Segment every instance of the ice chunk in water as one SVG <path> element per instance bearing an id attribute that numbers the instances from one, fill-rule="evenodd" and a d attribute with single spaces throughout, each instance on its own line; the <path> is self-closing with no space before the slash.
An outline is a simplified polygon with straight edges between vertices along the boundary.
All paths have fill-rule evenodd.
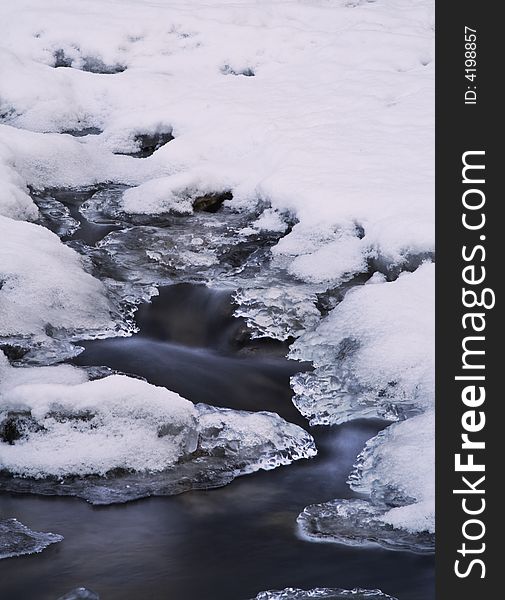
<path id="1" fill-rule="evenodd" d="M 388 548 L 408 550 L 416 552 L 434 552 L 434 512 L 434 412 L 431 412 L 391 425 L 369 441 L 360 455 L 349 481 L 352 489 L 366 495 L 369 499 L 336 500 L 307 507 L 298 518 L 301 534 L 311 539 L 359 545 L 374 542 Z"/>
<path id="2" fill-rule="evenodd" d="M 349 599 L 356 600 L 396 600 L 392 597 L 383 593 L 379 590 L 367 590 L 359 588 L 348 590 L 333 588 L 317 588 L 309 590 L 305 590 L 294 588 L 287 588 L 279 591 L 275 590 L 260 592 L 254 600 L 305 600 L 314 599 L 337 600 L 345 600 Z"/>
<path id="3" fill-rule="evenodd" d="M 414 273 L 404 273 L 396 281 L 387 282 L 375 275 L 367 284 L 351 290 L 345 297 L 315 329 L 306 333 L 292 345 L 290 357 L 312 362 L 316 368 L 313 372 L 295 376 L 292 382 L 295 393 L 294 404 L 314 424 L 337 424 L 352 419 L 374 416 L 392 418 L 411 415 L 427 409 L 433 405 L 434 390 L 434 264 L 420 266 Z"/>
<path id="4" fill-rule="evenodd" d="M 32 530 L 13 517 L 8 519 L 0 519 L 0 559 L 36 553 L 40 552 L 50 545 L 62 541 L 63 537 L 59 534 L 38 532 Z"/>
<path id="5" fill-rule="evenodd" d="M 401 550 L 407 550 L 419 553 L 432 553 L 434 549 L 434 535 L 428 532 L 415 533 L 402 529 L 396 528 L 385 522 L 384 517 L 388 510 L 386 506 L 377 506 L 365 500 L 353 499 L 349 500 L 335 500 L 306 507 L 297 519 L 301 536 L 312 541 L 332 542 L 358 546 L 376 543 L 388 549 Z"/>
<path id="6" fill-rule="evenodd" d="M 170 495 L 191 489 L 204 489 L 224 485 L 240 475 L 291 463 L 296 459 L 314 457 L 316 450 L 312 437 L 298 426 L 288 423 L 274 413 L 251 413 L 211 407 L 201 404 L 195 406 L 175 393 L 126 376 L 115 375 L 106 378 L 82 383 L 27 383 L 3 389 L 0 417 L 0 470 L 3 474 L 2 484 L 7 490 L 55 495 L 76 495 L 96 504 L 122 502 L 151 495 Z M 63 375 L 59 367 L 53 367 L 56 380 L 60 381 Z M 53 374 L 49 367 L 44 374 L 49 382 Z"/>

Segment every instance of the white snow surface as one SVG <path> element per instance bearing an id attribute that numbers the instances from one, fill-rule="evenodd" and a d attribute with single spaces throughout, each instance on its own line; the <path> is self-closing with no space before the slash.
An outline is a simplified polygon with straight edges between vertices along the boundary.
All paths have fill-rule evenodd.
<path id="1" fill-rule="evenodd" d="M 229 452 L 232 458 L 244 453 L 244 461 L 250 463 L 241 472 L 273 468 L 300 458 L 306 458 L 316 454 L 312 438 L 302 429 L 285 421 L 273 413 L 252 413 L 196 405 L 173 392 L 124 375 L 114 375 L 89 382 L 84 371 L 69 365 L 42 367 L 12 367 L 0 351 L 0 425 L 12 415 L 24 415 L 17 426 L 20 436 L 14 443 L 0 442 L 0 470 L 6 470 L 13 475 L 35 478 L 95 475 L 104 476 L 116 469 L 142 473 L 157 473 L 174 466 L 180 458 L 190 456 L 198 447 L 199 451 L 212 452 L 221 444 L 221 452 Z M 257 463 L 245 458 L 246 453 L 259 456 Z"/>
<path id="2" fill-rule="evenodd" d="M 395 527 L 413 532 L 434 531 L 434 345 L 435 338 L 434 263 L 425 263 L 412 273 L 403 273 L 396 281 L 388 282 L 377 274 L 366 284 L 349 291 L 342 302 L 313 330 L 301 336 L 291 347 L 292 356 L 301 360 L 312 360 L 316 368 L 314 372 L 295 377 L 295 405 L 314 423 L 339 423 L 364 416 L 403 415 L 412 417 L 392 425 L 368 442 L 358 462 L 358 470 L 349 478 L 352 488 L 370 497 L 372 502 L 398 503 L 388 496 L 398 497 L 400 506 L 391 509 L 379 518 Z"/>
<path id="3" fill-rule="evenodd" d="M 2 444 L 0 461 L 3 468 L 16 475 L 32 477 L 98 474 L 103 475 L 114 469 L 155 472 L 170 466 L 183 454 L 190 431 L 196 424 L 194 405 L 175 393 L 126 376 L 115 375 L 99 380 L 76 383 L 25 383 L 12 388 L 2 396 L 2 412 L 15 411 L 28 411 L 41 429 L 29 432 L 24 438 L 11 445 Z M 169 435 L 158 435 L 165 425 L 173 432 Z M 54 375 L 59 381 L 63 374 L 59 367 L 55 367 Z M 46 372 L 46 382 L 52 380 L 52 373 Z"/>
<path id="4" fill-rule="evenodd" d="M 435 426 L 434 411 L 431 411 L 392 425 L 368 442 L 358 461 L 357 476 L 351 478 L 351 486 L 354 490 L 371 496 L 377 500 L 386 499 L 390 492 L 411 501 L 404 505 L 393 508 L 384 514 L 380 519 L 398 528 L 406 529 L 411 532 L 419 532 L 428 531 L 433 533 L 435 529 L 435 453 L 433 434 Z"/>
<path id="5" fill-rule="evenodd" d="M 88 334 L 92 332 L 114 331 L 113 309 L 107 297 L 103 284 L 86 272 L 82 257 L 75 251 L 61 243 L 57 236 L 41 226 L 0 216 L 0 333 L 0 337 L 17 336 L 30 339 L 35 343 L 48 341 L 48 327 L 54 332 L 64 330 Z"/>
<path id="6" fill-rule="evenodd" d="M 190 179 L 205 181 L 212 172 L 216 187 L 231 186 L 237 205 L 260 198 L 268 200 L 274 208 L 291 211 L 301 223 L 296 237 L 314 241 L 311 248 L 297 249 L 292 271 L 303 279 L 323 278 L 333 280 L 361 268 L 363 257 L 377 253 L 396 263 L 406 254 L 433 250 L 433 1 L 382 0 L 375 2 L 319 1 L 265 2 L 261 0 L 152 2 L 125 0 L 52 0 L 41 5 L 33 0 L 2 4 L 0 14 L 2 87 L 0 105 L 5 125 L 0 134 L 13 157 L 19 178 L 2 199 L 3 212 L 22 214 L 24 183 L 34 186 L 75 186 L 110 180 L 139 186 L 150 182 L 143 207 L 143 190 L 127 199 L 126 206 L 132 211 L 165 210 L 174 186 L 164 178 L 184 172 Z M 112 154 L 133 150 L 135 134 L 160 131 L 172 129 L 175 139 L 144 160 Z M 339 232 L 352 230 L 357 223 L 365 230 L 364 240 L 339 244 Z M 94 126 L 104 133 L 78 138 L 54 133 Z M 70 66 L 54 68 L 56 53 L 64 54 Z M 88 72 L 94 70 L 126 69 L 112 74 Z M 338 257 L 338 268 L 320 266 Z M 337 239 L 320 235 L 321 229 L 337 235 Z"/>
<path id="7" fill-rule="evenodd" d="M 357 403 L 377 405 L 379 417 L 381 405 L 394 406 L 401 410 L 403 405 L 407 405 L 409 410 L 426 410 L 434 405 L 434 342 L 435 334 L 434 263 L 426 263 L 412 273 L 403 273 L 396 281 L 388 282 L 377 274 L 363 286 L 356 287 L 348 292 L 345 297 L 315 329 L 304 334 L 291 347 L 290 356 L 302 360 L 312 361 L 316 368 L 314 375 L 309 375 L 310 380 L 315 382 L 316 395 L 318 390 L 318 373 L 337 364 L 337 372 L 341 372 L 345 387 L 346 376 L 351 379 L 350 385 L 359 386 Z M 327 407 L 311 401 L 311 390 L 301 391 L 301 398 L 295 401 L 304 413 L 318 423 L 318 412 Z M 360 415 L 358 405 L 354 415 L 348 415 L 346 403 L 335 402 L 330 422 L 341 422 Z"/>
<path id="8" fill-rule="evenodd" d="M 219 1 L 75 0 L 20 0 L 0 5 L 0 307 L 0 337 L 13 336 L 43 342 L 50 331 L 114 332 L 111 308 L 102 284 L 88 274 L 81 258 L 50 232 L 31 223 L 39 214 L 28 193 L 31 188 L 75 187 L 113 181 L 134 187 L 123 196 L 123 209 L 136 213 L 189 212 L 192 194 L 231 189 L 237 207 L 265 200 L 275 212 L 292 214 L 298 224 L 273 250 L 274 260 L 284 263 L 289 273 L 306 282 L 333 286 L 366 269 L 367 260 L 375 257 L 400 266 L 410 254 L 433 252 L 434 88 L 433 55 L 434 21 L 432 0 L 379 0 L 373 3 L 342 0 L 223 0 Z M 25 375 L 37 379 L 9 390 L 8 401 L 29 407 L 49 426 L 46 436 L 30 435 L 35 451 L 17 458 L 6 448 L 11 467 L 35 475 L 48 469 L 51 473 L 105 471 L 114 466 L 158 468 L 178 455 L 178 445 L 154 436 L 153 423 L 173 407 L 181 426 L 192 421 L 191 405 L 171 392 L 120 376 L 84 383 L 74 371 L 57 367 L 53 383 L 47 372 Z M 387 387 L 391 402 L 413 401 L 419 411 L 429 410 L 433 399 L 432 303 L 433 266 L 426 265 L 390 284 L 376 278 L 351 294 L 312 332 L 307 332 L 292 352 L 323 367 L 338 354 L 339 341 L 351 337 L 360 343 L 346 363 L 356 380 L 371 393 Z M 413 507 L 393 509 L 387 518 L 398 526 L 416 528 L 431 511 L 431 486 Z M 50 416 L 50 398 L 65 410 L 93 410 L 101 426 L 85 431 L 87 424 L 61 424 Z M 174 139 L 143 160 L 121 154 L 135 151 L 136 135 L 172 131 Z M 393 470 L 396 485 L 403 485 L 418 465 L 407 471 L 408 461 L 401 458 Z M 398 446 L 391 439 L 380 448 L 381 464 L 394 463 Z M 76 137 L 63 133 L 90 127 L 101 129 L 101 134 Z M 434 428 L 427 417 L 421 424 L 423 440 L 431 440 Z M 58 438 L 73 447 L 71 454 L 57 452 Z M 118 397 L 125 398 L 136 423 L 125 417 L 126 406 Z M 83 436 L 91 436 L 96 445 L 79 444 Z M 399 424 L 409 436 L 412 421 Z M 127 431 L 133 447 L 121 444 Z M 62 55 L 69 66 L 54 67 Z M 152 400 L 146 408 L 144 393 Z"/>

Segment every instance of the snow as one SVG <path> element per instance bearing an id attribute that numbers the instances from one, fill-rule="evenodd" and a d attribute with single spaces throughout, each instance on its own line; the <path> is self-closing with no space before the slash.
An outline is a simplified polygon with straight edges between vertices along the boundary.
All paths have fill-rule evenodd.
<path id="1" fill-rule="evenodd" d="M 315 329 L 302 335 L 291 347 L 291 355 L 300 360 L 311 360 L 316 367 L 314 371 L 295 375 L 293 381 L 295 406 L 315 424 L 341 423 L 353 419 L 376 416 L 403 420 L 388 427 L 367 443 L 349 480 L 352 489 L 368 497 L 369 501 L 334 500 L 329 503 L 306 508 L 298 519 L 304 535 L 312 539 L 323 539 L 349 543 L 375 541 L 387 547 L 412 549 L 416 551 L 433 551 L 435 489 L 434 476 L 434 264 L 425 263 L 412 273 L 403 273 L 397 280 L 389 282 L 377 274 L 366 284 L 350 290 L 343 299 Z"/>
<path id="2" fill-rule="evenodd" d="M 114 308 L 107 297 L 104 285 L 89 274 L 82 258 L 73 250 L 62 244 L 57 236 L 41 226 L 0 216 L 0 280 L 2 284 L 0 291 L 0 337 L 24 347 L 49 346 L 58 346 L 58 337 L 68 332 L 72 335 L 113 334 L 117 329 L 114 317 Z"/>
<path id="3" fill-rule="evenodd" d="M 37 532 L 32 530 L 14 518 L 8 518 L 6 519 L 0 519 L 0 559 L 15 557 L 30 554 L 38 553 L 42 551 L 51 544 L 58 543 L 64 539 L 60 534 Z"/>
<path id="4" fill-rule="evenodd" d="M 433 63 L 433 18 L 431 1 L 384 0 L 376 3 L 264 2 L 214 3 L 158 3 L 154 9 L 148 2 L 106 2 L 74 0 L 70 11 L 66 2 L 54 0 L 41 9 L 33 0 L 2 6 L 2 38 L 4 42 L 2 108 L 7 129 L 18 128 L 17 133 L 2 133 L 16 157 L 17 169 L 28 185 L 88 185 L 102 180 L 143 185 L 155 178 L 190 172 L 203 179 L 211 172 L 219 187 L 230 182 L 237 203 L 265 197 L 275 209 L 292 211 L 300 222 L 300 236 L 325 227 L 351 231 L 357 222 L 366 231 L 361 244 L 352 241 L 342 255 L 338 269 L 328 269 L 314 275 L 312 268 L 339 250 L 334 241 L 316 240 L 312 251 L 291 268 L 300 278 L 338 280 L 342 274 L 357 271 L 368 254 L 376 253 L 398 262 L 408 253 L 433 250 Z M 131 150 L 135 135 L 171 128 L 176 138 L 143 161 L 111 153 Z M 132 210 L 166 210 L 166 195 L 160 191 L 142 209 L 141 190 L 131 205 Z M 91 127 L 99 127 L 104 133 L 75 139 L 50 133 Z M 94 59 L 94 65 L 123 65 L 125 71 L 106 75 L 85 70 Z M 53 68 L 57 52 L 66 54 L 72 67 Z M 254 70 L 254 77 L 232 76 L 248 69 Z"/>
<path id="5" fill-rule="evenodd" d="M 435 528 L 435 450 L 433 440 L 433 433 L 435 426 L 434 411 L 430 411 L 407 420 L 391 425 L 368 442 L 358 460 L 356 468 L 350 478 L 351 487 L 356 491 L 371 497 L 373 502 L 377 504 L 383 503 L 392 506 L 381 518 L 385 522 L 413 533 L 427 531 L 434 534 Z"/>
<path id="6" fill-rule="evenodd" d="M 348 481 L 352 489 L 360 494 L 362 499 L 338 499 L 306 507 L 298 518 L 299 531 L 303 538 L 315 541 L 326 541 L 356 545 L 367 545 L 373 542 L 390 549 L 408 550 L 420 553 L 432 553 L 434 549 L 435 511 L 435 453 L 433 437 L 435 412 L 431 411 L 391 425 L 369 440 L 359 457 Z"/>
<path id="7" fill-rule="evenodd" d="M 433 407 L 434 400 L 434 263 L 425 263 L 413 273 L 403 273 L 396 281 L 388 282 L 376 274 L 367 284 L 351 289 L 345 297 L 315 329 L 304 334 L 291 346 L 290 356 L 299 360 L 313 361 L 315 372 L 294 376 L 295 405 L 315 424 L 339 423 L 361 417 L 406 415 Z"/>
<path id="8" fill-rule="evenodd" d="M 97 503 L 128 500 L 156 493 L 175 493 L 198 486 L 213 487 L 227 483 L 236 476 L 262 469 L 271 469 L 298 459 L 313 457 L 316 452 L 312 437 L 299 427 L 286 422 L 274 413 L 252 413 L 195 405 L 173 392 L 127 376 L 115 375 L 91 381 L 79 369 L 66 365 L 47 367 L 11 367 L 4 358 L 0 366 L 3 375 L 0 389 L 0 470 L 9 472 L 14 477 L 32 480 L 32 488 L 19 480 L 22 491 L 75 494 Z M 123 484 L 119 476 L 123 474 L 162 474 L 158 480 L 136 479 L 135 485 Z M 6 489 L 16 489 L 16 479 L 4 482 Z M 96 480 L 82 479 L 93 475 Z M 37 488 L 37 479 L 43 483 Z"/>
<path id="9" fill-rule="evenodd" d="M 69 343 L 79 338 L 122 334 L 129 329 L 119 314 L 115 294 L 135 302 L 152 294 L 154 285 L 185 278 L 234 276 L 239 315 L 244 315 L 253 334 L 286 339 L 298 336 L 291 357 L 314 362 L 316 369 L 293 378 L 296 406 L 314 423 L 337 423 L 361 417 L 413 418 L 390 428 L 368 452 L 360 483 L 373 496 L 375 471 L 397 493 L 403 491 L 416 501 L 382 510 L 379 522 L 413 532 L 431 528 L 432 494 L 425 467 L 413 460 L 420 478 L 407 484 L 405 466 L 414 447 L 406 442 L 404 455 L 396 437 L 430 447 L 433 429 L 428 416 L 433 405 L 433 265 L 426 264 L 389 282 L 377 272 L 368 283 L 350 292 L 322 318 L 317 299 L 376 268 L 390 276 L 432 255 L 434 248 L 433 201 L 434 135 L 433 0 L 332 1 L 190 0 L 150 2 L 146 0 L 50 0 L 42 6 L 33 0 L 21 0 L 0 6 L 0 178 L 0 342 L 30 350 L 28 360 L 49 363 L 77 352 Z M 182 452 L 177 441 L 155 436 L 155 418 L 169 419 L 171 402 L 185 426 L 199 417 L 170 392 L 117 376 L 94 382 L 81 381 L 74 371 L 25 371 L 27 380 L 4 393 L 48 426 L 46 432 L 30 431 L 27 439 L 6 449 L 12 468 L 24 474 L 104 473 L 113 467 L 163 469 Z M 191 217 L 196 196 L 231 191 L 234 197 L 225 204 L 245 214 L 232 233 L 211 229 L 209 220 L 195 218 L 196 235 L 189 236 L 176 226 L 167 234 L 159 228 L 141 226 L 110 234 L 89 253 L 118 267 L 125 283 L 101 282 L 91 275 L 91 264 L 35 222 L 40 216 L 29 192 L 100 185 L 118 185 L 112 208 L 125 219 L 171 213 Z M 271 262 L 253 253 L 236 269 L 235 247 L 270 231 Z M 139 138 L 170 132 L 174 137 L 150 156 L 139 159 Z M 76 452 L 60 457 L 51 446 L 60 436 Z M 50 415 L 51 397 L 69 417 L 60 422 Z M 131 427 L 132 449 L 120 444 Z M 93 448 L 78 444 L 84 439 L 98 442 Z M 91 422 L 77 416 L 90 409 Z M 91 129 L 95 135 L 69 135 Z M 419 417 L 419 431 L 410 429 Z"/>
<path id="10" fill-rule="evenodd" d="M 193 209 L 193 199 L 212 193 L 226 192 L 228 188 L 225 182 L 214 178 L 212 172 L 184 172 L 170 176 L 151 180 L 137 187 L 127 190 L 124 194 L 122 201 L 123 210 L 128 213 L 137 214 L 161 214 L 170 212 L 181 213 L 191 213 Z"/>
<path id="11" fill-rule="evenodd" d="M 192 403 L 163 388 L 152 387 L 142 381 L 118 375 L 75 385 L 48 383 L 18 385 L 2 398 L 2 413 L 21 412 L 31 416 L 28 429 L 15 444 L 2 446 L 2 467 L 15 475 L 35 478 L 53 476 L 97 474 L 103 476 L 115 469 L 158 472 L 173 464 L 187 451 L 186 442 L 195 438 L 196 416 Z M 165 428 L 169 434 L 163 434 Z"/>

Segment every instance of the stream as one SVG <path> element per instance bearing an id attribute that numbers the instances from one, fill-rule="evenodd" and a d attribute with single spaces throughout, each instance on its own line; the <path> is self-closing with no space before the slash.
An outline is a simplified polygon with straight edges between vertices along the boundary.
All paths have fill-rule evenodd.
<path id="1" fill-rule="evenodd" d="M 434 596 L 434 556 L 384 550 L 376 546 L 361 547 L 303 541 L 296 534 L 296 517 L 306 506 L 331 499 L 356 497 L 345 482 L 364 443 L 388 423 L 376 420 L 356 421 L 335 427 L 310 427 L 291 402 L 290 376 L 311 366 L 286 359 L 287 343 L 267 339 L 251 340 L 244 334 L 245 322 L 235 316 L 230 292 L 192 283 L 182 283 L 160 287 L 158 296 L 140 306 L 135 317 L 139 332 L 129 337 L 89 340 L 78 343 L 85 350 L 71 361 L 82 367 L 105 366 L 177 392 L 195 402 L 250 411 L 271 411 L 309 430 L 318 447 L 318 457 L 290 465 L 241 477 L 226 487 L 208 491 L 195 491 L 172 497 L 154 497 L 119 505 L 96 507 L 76 498 L 5 494 L 0 495 L 0 514 L 14 517 L 34 530 L 60 533 L 65 539 L 38 554 L 0 561 L 0 579 L 5 600 L 54 600 L 71 589 L 81 585 L 99 592 L 101 600 L 248 600 L 262 590 L 296 587 L 379 588 L 401 600 L 432 600 Z M 91 225 L 80 230 L 90 245 L 115 228 Z"/>

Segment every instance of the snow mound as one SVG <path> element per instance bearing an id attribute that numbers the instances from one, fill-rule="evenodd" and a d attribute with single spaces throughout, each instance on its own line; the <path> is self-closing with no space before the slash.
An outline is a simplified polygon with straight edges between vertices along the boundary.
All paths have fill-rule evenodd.
<path id="1" fill-rule="evenodd" d="M 47 358 L 51 352 L 68 355 L 73 353 L 66 340 L 76 336 L 87 337 L 114 333 L 118 329 L 114 316 L 114 309 L 107 297 L 105 286 L 85 271 L 85 262 L 76 252 L 62 244 L 56 235 L 44 228 L 33 224 L 0 217 L 0 344 L 18 345 L 27 349 L 31 348 L 35 360 L 38 351 Z"/>
<path id="2" fill-rule="evenodd" d="M 294 376 L 292 383 L 295 393 L 294 402 L 300 412 L 310 419 L 311 424 L 336 424 L 361 417 L 385 417 L 394 419 L 428 409 L 433 406 L 434 392 L 434 264 L 426 263 L 412 273 L 404 273 L 394 282 L 386 282 L 376 274 L 366 285 L 350 290 L 345 297 L 315 329 L 304 334 L 291 346 L 290 358 L 314 362 L 315 371 Z"/>
<path id="3" fill-rule="evenodd" d="M 0 139 L 0 180 L 2 184 L 0 188 L 0 216 L 9 217 L 15 219 L 32 221 L 36 219 L 38 215 L 37 207 L 34 204 L 29 195 L 28 190 L 23 179 L 15 169 L 15 159 L 13 154 Z"/>
<path id="4" fill-rule="evenodd" d="M 278 591 L 274 590 L 270 591 L 260 592 L 254 600 L 307 600 L 311 599 L 342 600 L 352 599 L 353 600 L 396 600 L 388 595 L 384 594 L 379 590 L 367 590 L 359 588 L 348 590 L 333 588 L 317 588 L 309 590 L 305 590 L 294 588 L 285 588 L 284 590 Z"/>
<path id="5" fill-rule="evenodd" d="M 57 534 L 37 532 L 32 530 L 14 518 L 0 519 L 0 559 L 2 559 L 36 553 L 40 552 L 50 545 L 62 541 L 63 537 Z"/>
<path id="6" fill-rule="evenodd" d="M 312 437 L 302 429 L 285 421 L 274 413 L 250 413 L 193 404 L 173 392 L 130 377 L 116 375 L 93 381 L 78 381 L 82 375 L 74 368 L 48 367 L 42 375 L 39 368 L 28 369 L 8 367 L 7 385 L 1 389 L 0 430 L 0 465 L 5 489 L 24 492 L 79 496 L 98 504 L 121 502 L 150 495 L 170 495 L 190 489 L 202 489 L 224 485 L 239 475 L 262 469 L 271 469 L 298 459 L 314 456 L 316 452 Z M 44 379 L 54 383 L 39 383 Z"/>
<path id="7" fill-rule="evenodd" d="M 348 500 L 336 500 L 307 507 L 297 519 L 302 536 L 317 541 L 329 541 L 357 545 L 377 543 L 386 548 L 408 550 L 421 553 L 434 552 L 435 508 L 435 489 L 434 475 L 435 465 L 433 433 L 434 429 L 434 412 L 431 412 L 391 425 L 369 441 L 359 457 L 349 480 L 352 489 L 368 496 L 369 500 L 354 499 Z"/>

